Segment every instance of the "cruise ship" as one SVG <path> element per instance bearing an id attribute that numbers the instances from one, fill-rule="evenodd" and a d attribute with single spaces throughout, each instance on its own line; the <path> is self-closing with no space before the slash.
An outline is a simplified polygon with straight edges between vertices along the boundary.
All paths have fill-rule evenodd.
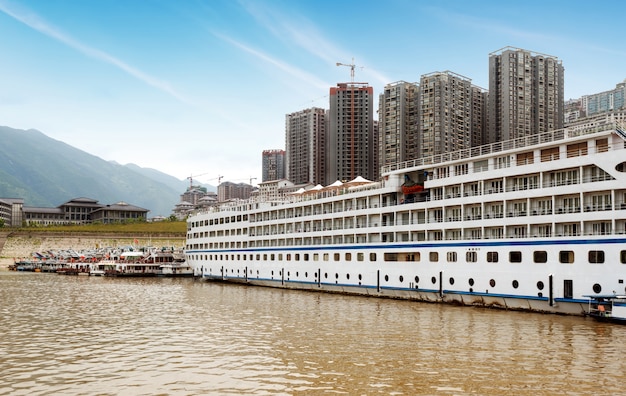
<path id="1" fill-rule="evenodd" d="M 583 315 L 589 303 L 589 296 L 626 293 L 626 135 L 620 123 L 611 118 L 576 126 L 387 166 L 382 169 L 380 181 L 370 181 L 360 178 L 272 198 L 258 196 L 249 200 L 225 203 L 193 214 L 187 221 L 186 257 L 201 279 L 291 289 L 331 292 L 553 313 Z"/>

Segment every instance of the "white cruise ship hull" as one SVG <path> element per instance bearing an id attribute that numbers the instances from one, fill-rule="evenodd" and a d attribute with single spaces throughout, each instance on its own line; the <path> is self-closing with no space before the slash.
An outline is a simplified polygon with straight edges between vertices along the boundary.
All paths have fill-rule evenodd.
<path id="1" fill-rule="evenodd" d="M 626 292 L 626 157 L 624 137 L 613 128 L 613 123 L 559 131 L 397 165 L 383 169 L 383 180 L 375 183 L 349 183 L 299 195 L 289 195 L 281 200 L 254 200 L 224 204 L 188 218 L 186 256 L 196 275 L 205 279 L 293 289 L 333 292 L 567 314 L 584 314 L 588 304 L 588 295 Z M 407 178 L 422 179 L 424 191 L 414 194 L 403 194 L 402 185 Z"/>

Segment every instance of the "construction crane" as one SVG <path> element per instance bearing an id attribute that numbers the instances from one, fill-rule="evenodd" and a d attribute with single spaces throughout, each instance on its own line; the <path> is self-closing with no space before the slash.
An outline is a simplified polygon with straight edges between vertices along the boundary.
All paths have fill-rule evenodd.
<path id="1" fill-rule="evenodd" d="M 352 63 L 350 64 L 346 64 L 338 62 L 337 61 L 336 66 L 343 66 L 350 67 L 351 71 L 351 80 L 352 84 L 354 82 L 355 70 L 356 66 L 354 62 L 354 58 L 352 58 Z"/>
<path id="2" fill-rule="evenodd" d="M 189 175 L 191 176 L 187 177 L 187 181 L 188 179 L 190 183 L 190 190 L 193 186 L 193 179 L 194 175 Z M 195 177 L 199 177 L 207 174 L 209 173 L 202 173 L 204 174 L 195 175 Z"/>

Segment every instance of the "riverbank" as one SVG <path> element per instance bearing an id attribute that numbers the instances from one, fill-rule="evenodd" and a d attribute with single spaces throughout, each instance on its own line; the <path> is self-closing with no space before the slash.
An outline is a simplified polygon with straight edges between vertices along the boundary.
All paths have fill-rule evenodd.
<path id="1" fill-rule="evenodd" d="M 17 258 L 28 257 L 34 252 L 45 252 L 49 250 L 65 250 L 69 249 L 76 250 L 95 249 L 107 247 L 132 246 L 151 246 L 160 247 L 165 246 L 179 248 L 183 248 L 185 243 L 185 236 L 177 234 L 157 235 L 145 235 L 110 233 L 62 233 L 40 232 L 17 232 L 0 236 L 4 240 L 0 241 L 0 268 L 5 269 Z"/>

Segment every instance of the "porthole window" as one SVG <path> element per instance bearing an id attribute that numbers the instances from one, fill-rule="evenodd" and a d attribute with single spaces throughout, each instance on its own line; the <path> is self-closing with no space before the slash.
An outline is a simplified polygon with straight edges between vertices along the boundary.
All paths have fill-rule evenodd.
<path id="1" fill-rule="evenodd" d="M 338 277 L 338 273 L 337 274 L 336 272 L 335 277 L 337 280 L 339 276 Z"/>
<path id="2" fill-rule="evenodd" d="M 521 263 L 522 261 L 522 255 L 521 251 L 513 251 L 509 252 L 509 262 L 514 263 Z"/>
<path id="3" fill-rule="evenodd" d="M 495 287 L 496 283 L 494 279 L 491 279 L 489 282 L 489 283 L 491 287 Z"/>
<path id="4" fill-rule="evenodd" d="M 401 274 L 399 277 L 399 280 L 402 284 L 403 280 L 403 276 Z"/>
<path id="5" fill-rule="evenodd" d="M 449 280 L 450 285 L 454 285 L 455 281 L 454 278 L 450 277 Z"/>
<path id="6" fill-rule="evenodd" d="M 274 271 L 272 269 L 271 273 L 272 277 L 274 275 Z"/>
<path id="7" fill-rule="evenodd" d="M 419 283 L 419 276 L 415 276 L 415 278 L 414 279 L 416 284 Z"/>
<path id="8" fill-rule="evenodd" d="M 542 281 L 538 281 L 537 284 L 538 291 L 539 290 L 543 290 L 544 288 L 544 283 Z"/>
<path id="9" fill-rule="evenodd" d="M 432 284 L 435 284 L 436 282 L 436 277 L 433 276 L 431 279 Z"/>
<path id="10" fill-rule="evenodd" d="M 346 274 L 346 279 L 350 280 L 348 279 L 350 279 L 350 274 Z"/>
<path id="11" fill-rule="evenodd" d="M 360 280 L 362 280 L 362 276 L 360 273 L 358 276 L 359 281 Z"/>
<path id="12" fill-rule="evenodd" d="M 325 272 L 324 276 L 327 280 L 328 277 L 328 274 L 326 273 Z"/>
<path id="13" fill-rule="evenodd" d="M 516 289 L 519 287 L 519 282 L 517 280 L 513 280 L 512 283 L 513 288 Z"/>
<path id="14" fill-rule="evenodd" d="M 386 274 L 384 278 L 387 283 L 389 280 L 388 274 L 387 276 Z"/>
<path id="15" fill-rule="evenodd" d="M 601 285 L 597 283 L 593 285 L 593 289 L 594 293 L 599 294 L 597 293 L 601 293 L 602 289 Z"/>
<path id="16" fill-rule="evenodd" d="M 572 264 L 574 261 L 574 252 L 572 251 L 560 251 L 559 254 L 559 259 L 560 263 L 568 264 Z"/>
<path id="17" fill-rule="evenodd" d="M 469 281 L 468 280 L 470 286 L 473 286 L 475 282 L 473 278 L 470 278 Z"/>
<path id="18" fill-rule="evenodd" d="M 308 278 L 308 272 L 305 272 L 305 278 Z"/>
<path id="19" fill-rule="evenodd" d="M 605 256 L 604 251 L 596 250 L 592 250 L 588 252 L 588 259 L 589 263 L 596 264 L 600 264 L 605 262 Z"/>
<path id="20" fill-rule="evenodd" d="M 547 252 L 545 251 L 534 251 L 533 254 L 533 259 L 534 263 L 546 263 L 547 261 Z"/>

